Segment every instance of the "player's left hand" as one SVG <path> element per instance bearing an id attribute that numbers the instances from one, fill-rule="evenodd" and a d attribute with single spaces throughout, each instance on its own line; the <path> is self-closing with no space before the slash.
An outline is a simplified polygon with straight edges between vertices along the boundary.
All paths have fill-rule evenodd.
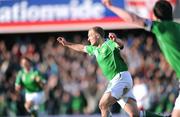
<path id="1" fill-rule="evenodd" d="M 107 7 L 108 7 L 112 5 L 111 0 L 101 0 L 103 4 Z"/>

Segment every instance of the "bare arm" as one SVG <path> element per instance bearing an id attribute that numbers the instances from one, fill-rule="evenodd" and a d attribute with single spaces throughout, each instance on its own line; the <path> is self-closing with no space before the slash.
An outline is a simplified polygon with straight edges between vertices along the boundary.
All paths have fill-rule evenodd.
<path id="1" fill-rule="evenodd" d="M 15 99 L 20 101 L 21 100 L 20 91 L 22 90 L 22 86 L 20 85 L 15 84 L 15 91 L 13 95 L 17 98 Z"/>
<path id="2" fill-rule="evenodd" d="M 22 88 L 20 85 L 15 85 L 15 93 L 18 94 L 19 94 Z"/>
<path id="3" fill-rule="evenodd" d="M 138 25 L 144 27 L 144 25 L 145 19 L 141 17 L 140 17 L 133 13 L 129 13 L 129 12 L 122 9 L 113 5 L 112 4 L 110 0 L 102 0 L 103 4 L 110 10 L 116 14 L 116 15 L 120 17 L 124 20 L 130 23 L 133 23 Z"/>
<path id="4" fill-rule="evenodd" d="M 77 51 L 84 52 L 85 52 L 84 49 L 85 45 L 81 44 L 77 44 L 66 41 L 65 38 L 61 37 L 59 37 L 58 36 L 57 41 L 64 46 L 72 49 Z"/>

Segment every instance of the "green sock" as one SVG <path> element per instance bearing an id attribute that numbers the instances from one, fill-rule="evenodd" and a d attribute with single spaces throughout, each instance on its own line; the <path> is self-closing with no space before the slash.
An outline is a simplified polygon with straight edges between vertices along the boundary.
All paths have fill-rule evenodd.
<path id="1" fill-rule="evenodd" d="M 31 116 L 32 117 L 37 117 L 38 115 L 38 111 L 36 109 L 32 108 L 29 110 L 27 110 Z"/>
<path id="2" fill-rule="evenodd" d="M 144 117 L 164 117 L 164 116 L 153 113 L 148 111 L 144 111 L 144 115 L 145 113 Z"/>
<path id="3" fill-rule="evenodd" d="M 32 110 L 30 114 L 31 114 L 31 117 L 38 117 L 38 114 L 36 110 Z"/>

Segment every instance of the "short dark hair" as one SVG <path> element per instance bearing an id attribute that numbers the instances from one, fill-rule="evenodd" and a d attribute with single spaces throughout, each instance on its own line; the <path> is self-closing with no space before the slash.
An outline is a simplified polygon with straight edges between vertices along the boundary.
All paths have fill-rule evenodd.
<path id="1" fill-rule="evenodd" d="M 169 2 L 165 0 L 160 0 L 156 2 L 154 7 L 153 10 L 155 16 L 159 19 L 163 21 L 168 20 L 173 20 L 173 16 L 172 7 L 170 3 L 171 2 Z"/>
<path id="2" fill-rule="evenodd" d="M 96 26 L 91 29 L 93 30 L 97 33 L 103 38 L 105 37 L 105 34 L 104 29 L 98 26 Z"/>
<path id="3" fill-rule="evenodd" d="M 21 60 L 25 59 L 27 61 L 32 65 L 33 63 L 31 59 L 26 56 L 23 56 L 22 55 Z"/>

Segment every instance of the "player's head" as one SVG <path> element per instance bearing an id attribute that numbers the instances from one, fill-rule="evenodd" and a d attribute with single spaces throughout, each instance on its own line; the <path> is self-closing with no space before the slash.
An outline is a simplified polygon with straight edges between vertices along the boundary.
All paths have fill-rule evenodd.
<path id="1" fill-rule="evenodd" d="M 156 2 L 154 7 L 153 10 L 154 14 L 156 18 L 161 20 L 162 21 L 173 20 L 173 16 L 172 7 L 170 3 L 171 2 L 169 2 L 165 0 L 160 0 Z"/>
<path id="2" fill-rule="evenodd" d="M 22 68 L 29 69 L 31 68 L 32 62 L 28 57 L 23 56 L 22 58 L 21 56 L 21 59 L 20 64 Z"/>
<path id="3" fill-rule="evenodd" d="M 103 28 L 96 26 L 94 28 L 93 26 L 90 30 L 89 28 L 88 35 L 88 41 L 90 41 L 91 45 L 99 45 L 101 41 L 102 42 L 103 41 L 105 34 Z"/>

